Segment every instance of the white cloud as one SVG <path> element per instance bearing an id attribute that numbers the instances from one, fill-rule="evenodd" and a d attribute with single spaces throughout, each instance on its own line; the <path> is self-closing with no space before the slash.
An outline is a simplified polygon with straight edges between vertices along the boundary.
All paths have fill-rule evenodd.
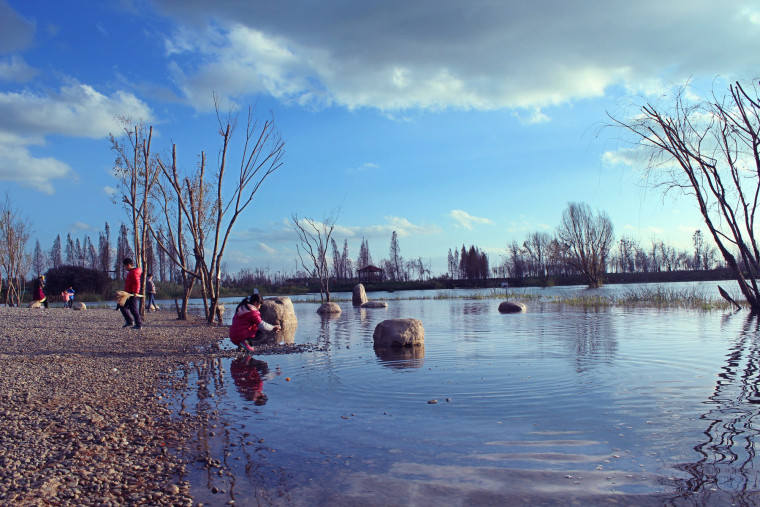
<path id="1" fill-rule="evenodd" d="M 82 222 L 76 221 L 77 222 L 70 223 L 69 226 L 72 231 L 80 231 L 78 230 L 87 231 L 98 231 L 98 229 L 87 224 Z"/>
<path id="2" fill-rule="evenodd" d="M 17 137 L 0 132 L 0 180 L 16 182 L 23 186 L 35 189 L 48 194 L 54 194 L 54 188 L 51 181 L 57 179 L 64 179 L 74 177 L 73 171 L 67 164 L 54 158 L 48 157 L 37 158 L 32 155 L 27 146 L 35 141 Z"/>
<path id="3" fill-rule="evenodd" d="M 368 239 L 375 238 L 390 238 L 394 230 L 400 237 L 406 237 L 420 235 L 440 234 L 442 230 L 438 225 L 425 223 L 415 224 L 404 218 L 393 216 L 385 216 L 386 224 L 363 226 L 347 226 L 339 224 L 335 225 L 332 235 L 336 242 L 346 239 L 350 240 L 363 237 Z M 253 240 L 261 242 L 260 245 L 264 245 L 264 241 L 270 244 L 277 243 L 293 244 L 299 240 L 289 219 L 284 219 L 280 222 L 270 223 L 266 228 L 251 228 L 246 231 L 235 233 L 236 241 L 242 241 Z M 322 223 L 316 220 L 315 225 L 321 228 Z"/>
<path id="4" fill-rule="evenodd" d="M 465 228 L 469 230 L 473 230 L 473 224 L 492 224 L 493 222 L 486 218 L 482 218 L 473 216 L 466 212 L 461 210 L 452 210 L 447 216 L 453 218 L 460 226 Z"/>
<path id="5" fill-rule="evenodd" d="M 113 187 L 108 186 L 104 186 L 103 189 L 104 193 L 109 196 L 113 196 L 117 194 L 118 189 Z"/>
<path id="6" fill-rule="evenodd" d="M 5 59 L 0 60 L 0 81 L 5 81 L 26 82 L 39 74 L 39 71 L 29 66 L 21 56 L 15 55 Z"/>
<path id="7" fill-rule="evenodd" d="M 378 165 L 373 163 L 367 162 L 355 168 L 350 168 L 349 167 L 348 172 L 365 172 L 374 170 L 379 168 L 379 166 Z"/>
<path id="8" fill-rule="evenodd" d="M 45 146 L 45 137 L 52 134 L 80 137 L 101 138 L 118 127 L 113 116 L 121 115 L 148 120 L 154 119 L 150 108 L 132 94 L 119 91 L 109 97 L 98 92 L 90 86 L 77 83 L 71 83 L 61 88 L 58 93 L 41 94 L 29 91 L 15 92 L 0 92 L 0 180 L 13 181 L 49 194 L 55 192 L 51 180 L 75 176 L 69 165 L 52 157 L 34 157 L 28 147 L 34 145 Z"/>
<path id="9" fill-rule="evenodd" d="M 275 249 L 270 247 L 263 243 L 258 243 L 257 248 L 261 251 L 269 255 L 274 255 L 278 252 Z"/>
<path id="10" fill-rule="evenodd" d="M 624 225 L 624 229 L 636 231 L 640 233 L 644 233 L 661 234 L 664 232 L 664 229 L 652 226 L 643 227 L 636 227 L 629 224 Z"/>
<path id="11" fill-rule="evenodd" d="M 284 101 L 318 107 L 335 104 L 351 108 L 372 107 L 386 112 L 418 108 L 433 110 L 449 108 L 489 110 L 509 107 L 519 111 L 520 120 L 533 123 L 549 120 L 541 108 L 604 95 L 614 84 L 645 93 L 654 93 L 666 82 L 683 82 L 690 76 L 725 76 L 730 80 L 735 72 L 755 72 L 756 63 L 752 51 L 730 51 L 734 47 L 755 47 L 760 40 L 757 11 L 747 11 L 745 1 L 703 2 L 685 9 L 683 3 L 648 0 L 620 5 L 583 0 L 569 4 L 560 0 L 522 3 L 438 2 L 434 0 L 390 0 L 381 4 L 357 2 L 349 5 L 328 0 L 318 4 L 301 2 L 285 17 L 276 3 L 251 5 L 247 0 L 229 0 L 211 3 L 201 0 L 154 0 L 159 10 L 183 23 L 165 43 L 177 83 L 196 107 L 209 107 L 211 89 L 236 97 L 241 93 L 267 93 Z M 694 37 L 693 33 L 710 33 L 711 37 Z M 207 19 L 214 19 L 214 25 L 203 26 Z"/>
<path id="12" fill-rule="evenodd" d="M 19 135 L 38 135 L 59 134 L 80 137 L 100 138 L 117 129 L 114 116 L 121 115 L 148 121 L 155 120 L 152 111 L 146 104 L 130 93 L 118 91 L 110 96 L 103 95 L 90 86 L 74 82 L 62 87 L 58 93 L 40 94 L 29 91 L 0 93 L 0 132 L 12 132 Z"/>

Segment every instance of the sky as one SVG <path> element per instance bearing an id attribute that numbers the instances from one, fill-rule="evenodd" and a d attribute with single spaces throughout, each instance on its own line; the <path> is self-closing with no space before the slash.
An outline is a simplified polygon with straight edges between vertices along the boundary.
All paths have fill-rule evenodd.
<path id="1" fill-rule="evenodd" d="M 397 231 L 403 257 L 431 263 L 434 273 L 444 273 L 448 248 L 477 245 L 497 264 L 508 243 L 534 231 L 554 232 L 568 201 L 583 202 L 610 215 L 617 237 L 628 235 L 647 243 L 654 237 L 690 249 L 692 233 L 704 225 L 689 198 L 661 194 L 643 184 L 641 168 L 631 164 L 617 131 L 598 128 L 633 98 L 657 98 L 689 80 L 698 91 L 723 90 L 729 81 L 754 79 L 759 73 L 760 21 L 760 1 L 654 0 L 615 2 L 596 0 L 477 1 L 423 0 L 350 1 L 342 0 L 263 2 L 247 0 L 111 0 L 75 2 L 0 0 L 0 186 L 33 222 L 33 238 L 48 250 L 57 234 L 96 237 L 106 221 L 114 230 L 127 214 L 113 200 L 117 185 L 108 135 L 119 133 L 117 115 L 138 119 L 155 128 L 154 151 L 168 152 L 176 144 L 181 168 L 192 171 L 202 150 L 214 164 L 220 143 L 213 102 L 215 92 L 224 104 L 255 105 L 259 118 L 272 117 L 286 144 L 283 164 L 263 185 L 236 225 L 226 258 L 230 272 L 243 268 L 294 270 L 296 237 L 289 220 L 292 214 L 319 219 L 340 207 L 334 237 L 339 244 L 348 239 L 351 257 L 356 259 L 362 238 L 368 239 L 373 259 L 387 258 L 392 232 Z"/>

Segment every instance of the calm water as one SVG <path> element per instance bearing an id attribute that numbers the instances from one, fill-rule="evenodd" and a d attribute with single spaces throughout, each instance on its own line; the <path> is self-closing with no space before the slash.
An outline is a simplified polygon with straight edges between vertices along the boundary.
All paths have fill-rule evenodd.
<path id="1" fill-rule="evenodd" d="M 212 505 L 224 505 L 233 498 L 236 505 L 431 505 L 629 505 L 760 505 L 755 463 L 756 417 L 760 396 L 756 387 L 760 373 L 759 324 L 746 313 L 611 308 L 587 310 L 550 303 L 532 303 L 526 314 L 500 315 L 497 300 L 398 300 L 385 309 L 355 309 L 345 302 L 339 318 L 321 319 L 313 303 L 295 304 L 299 323 L 294 342 L 321 344 L 321 352 L 218 360 L 192 370 L 184 403 L 190 410 L 219 411 L 222 422 L 201 437 L 201 451 L 231 467 L 232 474 L 191 464 L 188 471 L 196 500 Z M 379 354 L 372 349 L 372 332 L 380 320 L 407 317 L 419 318 L 425 326 L 425 348 L 407 356 Z"/>

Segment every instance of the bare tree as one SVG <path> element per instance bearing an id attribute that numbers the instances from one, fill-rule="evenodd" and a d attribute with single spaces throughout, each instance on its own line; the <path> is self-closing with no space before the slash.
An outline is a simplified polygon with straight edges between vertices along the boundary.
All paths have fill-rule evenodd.
<path id="1" fill-rule="evenodd" d="M 320 298 L 322 302 L 330 302 L 329 281 L 329 267 L 326 254 L 333 230 L 339 214 L 339 209 L 336 208 L 320 222 L 307 217 L 300 220 L 296 214 L 292 215 L 295 230 L 300 241 L 296 246 L 301 265 L 311 278 L 320 285 Z"/>
<path id="2" fill-rule="evenodd" d="M 241 214 L 248 206 L 265 179 L 282 165 L 281 159 L 284 154 L 284 143 L 272 119 L 261 122 L 255 117 L 255 108 L 249 105 L 245 135 L 239 166 L 228 179 L 228 158 L 230 144 L 236 129 L 238 117 L 233 111 L 234 103 L 225 115 L 221 113 L 218 97 L 214 96 L 221 141 L 216 169 L 208 172 L 205 166 L 205 154 L 201 154 L 199 171 L 192 177 L 181 176 L 177 167 L 175 145 L 170 168 L 160 157 L 156 160 L 163 176 L 162 187 L 158 188 L 161 202 L 174 209 L 171 213 L 173 220 L 167 218 L 166 227 L 174 227 L 174 220 L 178 223 L 173 234 L 169 229 L 166 236 L 175 244 L 167 246 L 162 243 L 155 230 L 151 231 L 158 244 L 191 280 L 200 280 L 208 324 L 221 317 L 217 311 L 224 253 L 235 223 Z M 192 261 L 182 245 L 181 228 L 192 242 Z M 185 251 L 184 256 L 177 255 L 180 249 Z"/>
<path id="3" fill-rule="evenodd" d="M 114 172 L 119 180 L 119 190 L 121 194 L 121 201 L 127 213 L 133 236 L 133 243 L 136 267 L 142 267 L 141 289 L 144 297 L 145 293 L 147 272 L 144 268 L 146 263 L 146 240 L 152 218 L 150 198 L 152 188 L 158 176 L 155 157 L 151 155 L 152 126 L 147 129 L 143 123 L 132 125 L 131 118 L 119 117 L 117 121 L 121 124 L 122 138 L 118 139 L 112 134 L 108 134 L 112 150 L 118 155 L 114 164 Z M 144 298 L 140 299 L 140 311 L 144 312 Z M 121 262 L 123 258 L 116 261 Z"/>
<path id="4" fill-rule="evenodd" d="M 569 252 L 569 262 L 585 276 L 589 287 L 597 287 L 602 285 L 602 276 L 605 271 L 608 256 L 614 240 L 613 225 L 608 215 L 604 212 L 599 212 L 595 215 L 587 204 L 570 202 L 563 213 L 561 223 L 557 231 L 557 236 L 560 242 L 566 245 Z"/>
<path id="5" fill-rule="evenodd" d="M 0 204 L 0 266 L 4 272 L 7 279 L 7 290 L 6 305 L 18 306 L 21 300 L 21 277 L 26 275 L 31 266 L 31 257 L 26 252 L 26 247 L 31 231 L 31 223 L 28 217 L 22 216 L 20 210 L 14 206 L 7 191 L 5 201 Z"/>
<path id="6" fill-rule="evenodd" d="M 753 311 L 760 311 L 760 291 L 757 280 L 760 270 L 760 252 L 755 236 L 755 220 L 760 192 L 760 95 L 757 84 L 745 85 L 735 81 L 722 96 L 714 91 L 708 100 L 693 93 L 689 85 L 676 88 L 673 94 L 659 103 L 648 101 L 632 104 L 634 111 L 624 110 L 618 114 L 610 114 L 611 126 L 622 130 L 640 155 L 649 184 L 665 193 L 673 191 L 690 196 L 698 206 L 710 234 L 727 265 L 738 282 L 741 291 Z"/>

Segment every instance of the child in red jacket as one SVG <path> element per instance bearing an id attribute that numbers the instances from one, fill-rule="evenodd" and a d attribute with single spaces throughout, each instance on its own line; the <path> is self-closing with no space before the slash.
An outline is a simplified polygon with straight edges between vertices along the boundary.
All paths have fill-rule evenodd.
<path id="1" fill-rule="evenodd" d="M 259 311 L 262 301 L 260 294 L 254 294 L 243 299 L 236 309 L 229 332 L 229 337 L 234 344 L 245 349 L 250 352 L 255 352 L 250 342 L 255 336 L 258 329 L 266 332 L 273 331 L 276 333 L 282 328 L 278 325 L 270 325 L 269 323 L 262 321 Z"/>

